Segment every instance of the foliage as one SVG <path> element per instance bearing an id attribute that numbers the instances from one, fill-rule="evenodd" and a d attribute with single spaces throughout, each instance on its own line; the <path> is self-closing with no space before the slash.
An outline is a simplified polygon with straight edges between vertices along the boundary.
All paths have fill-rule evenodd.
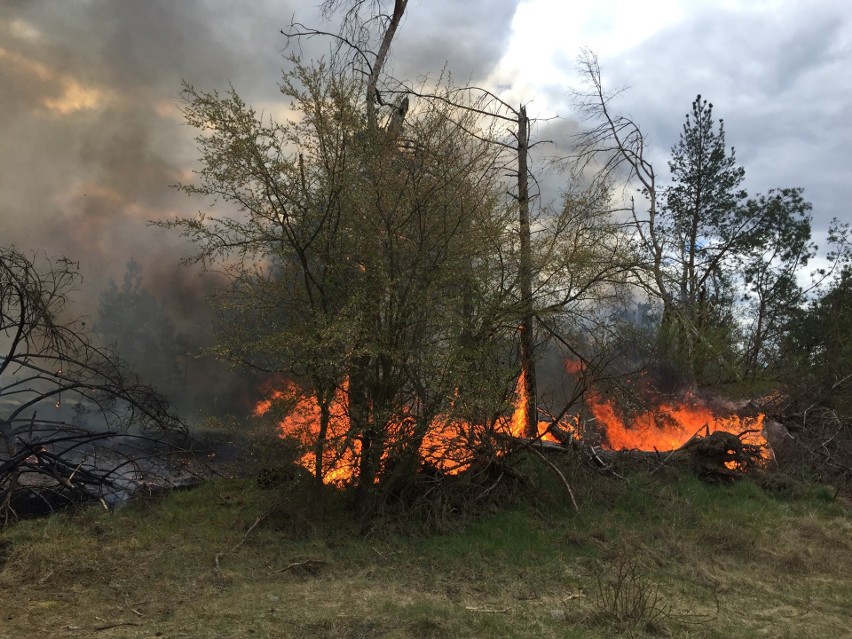
<path id="1" fill-rule="evenodd" d="M 466 412 L 485 419 L 501 409 L 511 373 L 506 370 L 505 308 L 508 298 L 504 256 L 507 224 L 491 147 L 464 132 L 476 126 L 475 117 L 438 102 L 413 111 L 400 137 L 366 127 L 362 107 L 363 83 L 359 77 L 325 64 L 306 66 L 294 58 L 281 86 L 296 116 L 288 123 L 263 120 L 231 90 L 226 96 L 184 88 L 187 121 L 205 132 L 198 139 L 203 164 L 198 183 L 181 187 L 188 193 L 213 197 L 237 208 L 235 213 L 170 222 L 195 240 L 200 251 L 194 259 L 221 270 L 230 284 L 218 295 L 220 354 L 258 370 L 282 372 L 297 380 L 315 396 L 322 415 L 316 446 L 317 478 L 323 477 L 321 465 L 333 397 L 341 390 L 349 395 L 350 443 L 359 442 L 361 484 L 372 485 L 390 448 L 402 459 L 416 452 L 434 415 Z M 412 423 L 413 429 L 394 442 L 389 424 Z"/>
<path id="2" fill-rule="evenodd" d="M 701 381 L 719 380 L 758 375 L 777 355 L 778 336 L 787 319 L 803 301 L 803 293 L 797 282 L 797 275 L 816 251 L 811 239 L 810 204 L 803 197 L 801 188 L 778 189 L 746 200 L 746 192 L 740 188 L 746 172 L 735 164 L 734 150 L 726 151 L 724 125 L 721 119 L 715 132 L 711 104 L 697 96 L 669 162 L 673 183 L 665 192 L 665 201 L 660 211 L 657 233 L 677 246 L 673 254 L 673 282 L 668 291 L 676 291 L 673 300 L 667 297 L 662 329 L 669 338 L 670 357 L 690 364 L 690 371 Z M 743 323 L 736 321 L 743 305 L 750 321 Z M 716 361 L 723 362 L 728 366 L 710 374 Z"/>
<path id="3" fill-rule="evenodd" d="M 813 403 L 819 403 L 848 415 L 852 415 L 852 404 L 849 400 L 849 392 L 852 382 L 852 270 L 846 268 L 838 276 L 830 288 L 806 309 L 799 312 L 789 321 L 783 348 L 784 357 L 789 361 L 789 373 L 795 377 L 795 387 L 809 389 L 808 398 L 802 401 Z"/>
<path id="4" fill-rule="evenodd" d="M 790 319 L 781 340 L 779 360 L 776 371 L 782 389 L 771 406 L 790 433 L 778 452 L 780 462 L 788 471 L 819 478 L 842 489 L 852 484 L 852 271 L 845 266 L 824 293 Z"/>
<path id="5" fill-rule="evenodd" d="M 732 325 L 732 285 L 729 264 L 730 258 L 744 238 L 740 201 L 746 196 L 740 186 L 745 174 L 742 167 L 737 166 L 733 149 L 728 152 L 725 143 L 724 124 L 720 121 L 716 132 L 711 105 L 699 95 L 692 104 L 692 113 L 687 115 L 679 140 L 672 148 L 669 164 L 673 184 L 665 190 L 656 228 L 652 232 L 665 260 L 660 281 L 666 284 L 660 289 L 665 306 L 662 328 L 669 356 L 685 364 L 690 372 L 699 378 L 705 377 L 706 369 L 718 352 L 730 360 L 731 345 L 724 343 L 733 337 L 725 328 Z"/>
<path id="6" fill-rule="evenodd" d="M 802 188 L 769 190 L 768 195 L 760 195 L 745 204 L 744 218 L 759 220 L 754 233 L 737 258 L 749 321 L 745 329 L 746 341 L 742 349 L 742 365 L 746 374 L 754 376 L 778 362 L 780 341 L 790 321 L 804 304 L 805 294 L 797 280 L 802 270 L 816 253 L 816 245 L 811 241 L 810 204 L 802 196 Z"/>

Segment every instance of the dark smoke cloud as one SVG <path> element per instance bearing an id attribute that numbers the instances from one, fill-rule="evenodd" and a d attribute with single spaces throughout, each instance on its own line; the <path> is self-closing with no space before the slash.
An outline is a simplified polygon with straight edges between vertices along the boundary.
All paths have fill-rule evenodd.
<path id="1" fill-rule="evenodd" d="M 177 236 L 149 225 L 148 221 L 189 214 L 206 205 L 177 193 L 170 185 L 190 179 L 195 154 L 192 131 L 181 122 L 178 97 L 182 79 L 204 89 L 225 89 L 230 82 L 249 103 L 274 104 L 281 101 L 278 86 L 286 43 L 280 32 L 293 18 L 334 32 L 336 24 L 322 22 L 316 6 L 298 1 L 264 0 L 236 5 L 220 0 L 70 0 L 28 0 L 3 3 L 0 7 L 0 85 L 7 89 L 0 92 L 0 135 L 4 153 L 0 154 L 0 187 L 3 242 L 79 259 L 87 284 L 81 298 L 91 308 L 111 278 L 120 282 L 125 264 L 132 257 L 141 264 L 147 285 L 156 285 L 158 298 L 183 302 L 172 309 L 182 314 L 188 307 L 186 294 L 192 277 L 178 267 L 178 259 L 191 250 Z M 514 10 L 514 2 L 442 2 L 412 2 L 394 53 L 394 70 L 413 75 L 439 70 L 448 60 L 464 76 L 484 75 L 497 60 Z M 330 43 L 315 39 L 300 43 L 300 51 L 311 59 L 327 54 Z M 204 287 L 200 281 L 192 300 L 198 300 Z"/>
<path id="2" fill-rule="evenodd" d="M 96 319 L 99 297 L 114 282 L 121 288 L 126 266 L 131 259 L 140 265 L 144 285 L 182 331 L 191 335 L 195 344 L 204 343 L 212 322 L 204 300 L 216 278 L 178 264 L 193 248 L 173 232 L 149 225 L 150 221 L 190 215 L 208 205 L 177 192 L 171 185 L 191 181 L 196 155 L 193 131 L 182 122 L 178 97 L 184 80 L 203 90 L 226 89 L 231 83 L 246 101 L 268 112 L 283 101 L 278 89 L 287 43 L 279 31 L 295 20 L 330 31 L 337 31 L 337 23 L 323 22 L 316 5 L 295 0 L 262 0 L 241 3 L 219 0 L 0 0 L 0 242 L 31 252 L 38 251 L 79 261 L 84 280 L 74 312 Z M 516 2 L 412 1 L 393 54 L 393 71 L 413 76 L 440 70 L 448 60 L 464 76 L 485 75 L 498 58 Z M 188 373 L 189 386 L 181 402 L 204 404 L 206 397 L 240 394 L 239 381 L 232 373 L 217 372 L 202 362 L 201 369 Z M 297 49 L 305 58 L 316 59 L 330 52 L 330 42 L 319 38 L 301 41 Z"/>

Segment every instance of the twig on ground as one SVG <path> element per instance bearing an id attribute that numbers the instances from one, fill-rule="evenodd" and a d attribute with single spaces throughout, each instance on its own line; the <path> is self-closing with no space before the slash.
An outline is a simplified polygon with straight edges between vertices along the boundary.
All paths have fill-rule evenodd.
<path id="1" fill-rule="evenodd" d="M 271 574 L 282 573 L 295 568 L 304 568 L 310 570 L 317 568 L 327 563 L 325 560 L 309 558 L 304 560 L 291 563 L 281 568 L 275 569 L 271 571 Z"/>
<path id="2" fill-rule="evenodd" d="M 117 622 L 115 623 L 107 624 L 93 628 L 93 632 L 98 632 L 107 630 L 118 627 L 125 626 L 139 626 L 144 625 L 138 622 Z"/>
<path id="3" fill-rule="evenodd" d="M 228 554 L 235 552 L 239 548 L 244 544 L 248 537 L 255 528 L 265 519 L 271 514 L 272 510 L 268 510 L 257 517 L 255 521 L 247 530 L 242 537 L 239 542 L 232 547 L 228 552 Z"/>
<path id="4" fill-rule="evenodd" d="M 579 514 L 579 508 L 574 493 L 561 470 L 541 452 L 531 445 L 529 449 L 542 459 L 561 479 L 569 495 L 575 511 Z"/>
<path id="5" fill-rule="evenodd" d="M 214 557 L 214 571 L 219 579 L 223 578 L 223 575 L 221 571 L 220 561 L 223 556 L 227 554 L 231 554 L 241 547 L 255 528 L 272 513 L 275 507 L 274 507 L 261 514 L 247 530 L 239 541 L 227 551 L 223 552 L 218 552 Z"/>

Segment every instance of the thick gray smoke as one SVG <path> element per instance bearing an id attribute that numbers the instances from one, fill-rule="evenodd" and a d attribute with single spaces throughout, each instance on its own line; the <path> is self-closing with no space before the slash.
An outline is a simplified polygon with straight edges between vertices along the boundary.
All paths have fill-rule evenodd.
<path id="1" fill-rule="evenodd" d="M 210 322 L 203 300 L 214 278 L 178 265 L 192 248 L 172 232 L 150 226 L 149 222 L 193 213 L 209 203 L 189 199 L 170 187 L 177 182 L 191 181 L 195 158 L 194 132 L 183 124 L 178 96 L 183 79 L 202 89 L 226 89 L 230 82 L 246 101 L 268 111 L 282 103 L 278 88 L 286 42 L 280 33 L 293 19 L 334 32 L 338 26 L 322 22 L 316 6 L 293 0 L 266 0 L 236 5 L 222 0 L 70 0 L 59 3 L 48 0 L 5 1 L 0 6 L 0 123 L 0 241 L 25 250 L 65 256 L 79 262 L 85 283 L 77 296 L 78 312 L 96 317 L 99 298 L 113 280 L 120 288 L 128 260 L 134 259 L 141 268 L 144 286 L 184 332 L 209 332 Z M 516 2 L 411 2 L 393 66 L 396 73 L 413 75 L 439 70 L 450 59 L 463 77 L 484 75 L 499 58 Z M 315 38 L 300 44 L 302 55 L 314 59 L 328 52 L 330 42 Z"/>

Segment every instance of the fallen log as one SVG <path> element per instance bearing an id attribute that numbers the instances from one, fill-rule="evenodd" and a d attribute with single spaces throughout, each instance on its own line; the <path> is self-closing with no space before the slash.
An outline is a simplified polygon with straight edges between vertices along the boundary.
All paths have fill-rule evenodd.
<path id="1" fill-rule="evenodd" d="M 742 439 L 747 433 L 736 434 L 718 431 L 705 436 L 696 435 L 679 448 L 669 451 L 622 450 L 618 451 L 606 450 L 590 447 L 590 457 L 598 466 L 619 471 L 628 468 L 643 468 L 654 473 L 662 469 L 687 470 L 708 481 L 730 481 L 742 478 L 763 463 L 763 446 L 747 443 Z"/>

